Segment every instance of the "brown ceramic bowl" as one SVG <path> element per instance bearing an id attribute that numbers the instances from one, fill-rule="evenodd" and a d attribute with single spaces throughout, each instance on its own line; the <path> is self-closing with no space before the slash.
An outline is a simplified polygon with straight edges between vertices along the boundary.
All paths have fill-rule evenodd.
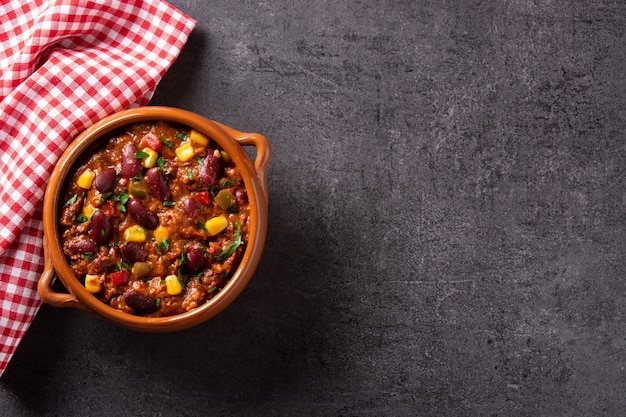
<path id="1" fill-rule="evenodd" d="M 185 110 L 166 107 L 147 106 L 120 112 L 99 121 L 76 137 L 61 157 L 52 174 L 46 190 L 44 201 L 44 243 L 45 267 L 38 284 L 38 291 L 44 302 L 56 307 L 75 307 L 121 326 L 139 331 L 158 332 L 176 331 L 202 323 L 222 311 L 241 293 L 251 278 L 260 260 L 266 236 L 268 195 L 266 173 L 271 154 L 271 148 L 265 137 L 255 133 L 244 133 Z M 74 164 L 83 152 L 89 152 L 110 132 L 123 126 L 143 121 L 169 121 L 193 128 L 209 136 L 230 155 L 241 173 L 247 190 L 251 210 L 250 217 L 250 234 L 246 249 L 238 268 L 224 288 L 214 297 L 202 305 L 185 313 L 167 317 L 152 318 L 133 315 L 119 311 L 107 305 L 88 292 L 69 267 L 60 240 L 58 222 L 59 201 L 64 183 Z M 69 292 L 56 292 L 51 285 L 57 276 Z M 254 163 L 242 146 L 252 146 L 257 149 Z"/>

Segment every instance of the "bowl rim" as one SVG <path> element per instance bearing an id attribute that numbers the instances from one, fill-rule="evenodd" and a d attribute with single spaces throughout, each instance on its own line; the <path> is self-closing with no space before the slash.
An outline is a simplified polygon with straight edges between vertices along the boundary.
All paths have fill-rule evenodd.
<path id="1" fill-rule="evenodd" d="M 89 312 L 124 327 L 142 331 L 173 331 L 193 326 L 205 321 L 216 315 L 233 302 L 248 284 L 260 260 L 266 236 L 267 226 L 267 193 L 258 165 L 254 166 L 249 156 L 240 143 L 247 144 L 244 139 L 251 135 L 265 139 L 260 135 L 240 132 L 195 113 L 183 109 L 160 106 L 144 106 L 118 112 L 104 118 L 77 135 L 63 153 L 53 171 L 45 191 L 43 225 L 46 263 L 50 265 L 69 293 L 75 297 L 79 305 Z M 225 286 L 219 293 L 203 304 L 184 313 L 163 317 L 146 317 L 129 314 L 111 307 L 86 290 L 71 270 L 61 246 L 58 219 L 61 191 L 72 168 L 86 150 L 90 149 L 108 134 L 124 126 L 140 122 L 158 120 L 180 124 L 197 130 L 207 135 L 231 156 L 243 179 L 248 195 L 250 206 L 250 215 L 249 238 L 243 255 L 238 267 Z M 265 165 L 270 157 L 266 155 Z"/>

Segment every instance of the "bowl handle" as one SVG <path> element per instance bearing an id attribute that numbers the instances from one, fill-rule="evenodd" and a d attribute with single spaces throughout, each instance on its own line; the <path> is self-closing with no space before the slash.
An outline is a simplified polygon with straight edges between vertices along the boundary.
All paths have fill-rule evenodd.
<path id="1" fill-rule="evenodd" d="M 73 294 L 56 292 L 52 287 L 52 284 L 56 275 L 56 273 L 51 263 L 46 259 L 44 270 L 38 282 L 37 290 L 40 296 L 44 302 L 55 307 L 72 307 L 87 311 L 87 310 L 76 298 Z"/>
<path id="2" fill-rule="evenodd" d="M 254 164 L 257 175 L 260 181 L 265 200 L 268 201 L 267 174 L 268 165 L 271 158 L 271 147 L 268 140 L 263 136 L 257 133 L 249 133 L 241 132 L 218 122 L 214 122 L 224 130 L 240 144 L 246 146 L 255 146 L 257 150 L 256 158 Z"/>

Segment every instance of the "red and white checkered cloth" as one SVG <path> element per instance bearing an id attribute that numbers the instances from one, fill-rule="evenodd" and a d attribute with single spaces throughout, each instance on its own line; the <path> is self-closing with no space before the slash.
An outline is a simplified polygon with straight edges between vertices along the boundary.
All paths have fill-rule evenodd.
<path id="1" fill-rule="evenodd" d="M 163 0 L 2 0 L 0 7 L 0 376 L 42 303 L 35 287 L 43 268 L 41 207 L 46 183 L 60 155 L 76 134 L 104 116 L 128 108 L 148 103 L 159 81 L 181 51 L 197 22 Z"/>

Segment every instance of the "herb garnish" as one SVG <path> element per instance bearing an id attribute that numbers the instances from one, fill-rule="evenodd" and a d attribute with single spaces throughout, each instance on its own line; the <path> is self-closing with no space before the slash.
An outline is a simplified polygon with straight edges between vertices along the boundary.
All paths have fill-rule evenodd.
<path id="1" fill-rule="evenodd" d="M 129 199 L 129 195 L 125 192 L 121 192 L 119 196 L 120 197 L 115 197 L 114 200 L 119 202 L 119 211 L 125 214 L 126 210 L 126 203 L 127 203 Z"/>
<path id="2" fill-rule="evenodd" d="M 205 232 L 208 232 L 207 228 L 205 226 L 202 222 L 197 222 L 196 225 L 198 228 Z"/>
<path id="3" fill-rule="evenodd" d="M 165 163 L 165 159 L 159 156 L 157 159 L 157 164 L 159 168 L 159 169 L 164 177 L 166 174 L 164 169 Z"/>
<path id="4" fill-rule="evenodd" d="M 162 136 L 159 136 L 158 139 L 165 145 L 170 148 L 173 148 L 174 146 L 174 144 L 173 143 Z"/>
<path id="5" fill-rule="evenodd" d="M 158 255 L 160 256 L 164 253 L 168 251 L 170 246 L 170 240 L 168 239 L 163 240 L 163 241 L 155 243 L 155 248 Z"/>
<path id="6" fill-rule="evenodd" d="M 134 158 L 139 159 L 144 159 L 149 157 L 149 154 L 142 150 L 140 150 L 135 153 Z"/>
<path id="7" fill-rule="evenodd" d="M 74 204 L 78 199 L 78 195 L 76 194 L 74 194 L 65 204 L 65 206 L 69 206 Z"/>
<path id="8" fill-rule="evenodd" d="M 217 261 L 222 261 L 230 257 L 243 242 L 241 238 L 241 224 L 238 220 L 235 225 L 236 230 L 234 236 L 233 241 L 227 245 L 221 253 L 217 257 Z"/>

